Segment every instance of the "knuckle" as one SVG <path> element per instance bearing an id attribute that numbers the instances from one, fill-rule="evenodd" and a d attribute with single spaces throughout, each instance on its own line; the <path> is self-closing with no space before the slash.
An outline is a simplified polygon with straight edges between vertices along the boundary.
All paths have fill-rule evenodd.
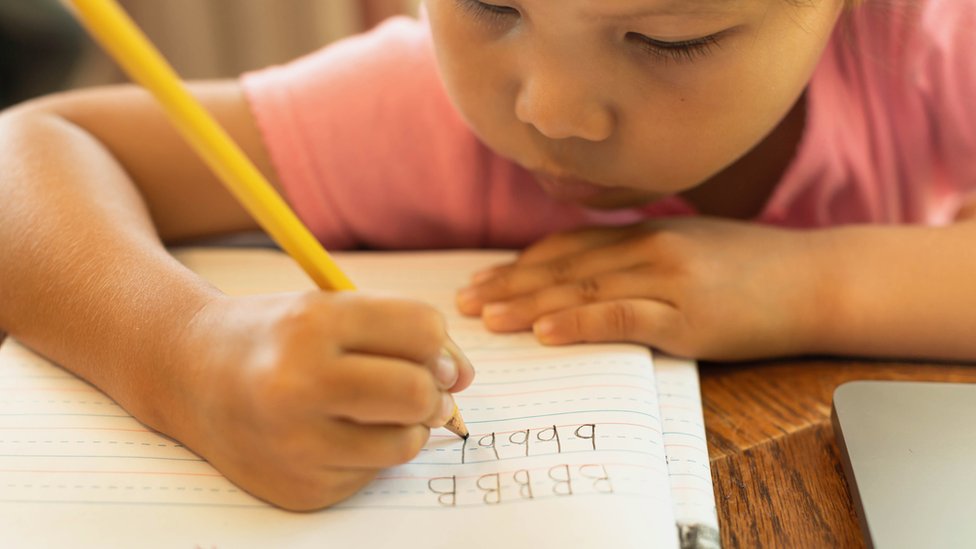
<path id="1" fill-rule="evenodd" d="M 326 323 L 331 315 L 324 314 L 324 308 L 320 299 L 313 294 L 302 294 L 285 306 L 276 325 L 276 331 L 278 335 L 289 339 L 293 337 L 302 338 L 307 337 L 310 332 L 318 332 L 327 327 Z"/>
<path id="2" fill-rule="evenodd" d="M 596 301 L 600 298 L 601 287 L 600 283 L 595 278 L 589 277 L 578 281 L 575 285 L 575 290 L 580 301 L 584 303 L 591 303 Z"/>
<path id="3" fill-rule="evenodd" d="M 296 397 L 305 384 L 295 381 L 302 377 L 300 372 L 295 372 L 296 361 L 288 360 L 288 353 L 283 353 L 246 369 L 249 383 L 245 385 L 249 394 L 249 400 L 259 405 L 259 409 L 278 410 L 280 414 L 294 409 L 296 404 Z"/>
<path id="4" fill-rule="evenodd" d="M 636 330 L 636 313 L 633 305 L 628 302 L 614 302 L 607 306 L 604 313 L 606 324 L 611 333 L 616 335 L 625 339 L 631 339 Z"/>
<path id="5" fill-rule="evenodd" d="M 560 258 L 551 261 L 546 264 L 545 268 L 549 276 L 554 283 L 561 284 L 567 282 L 572 279 L 573 263 L 569 258 Z"/>
<path id="6" fill-rule="evenodd" d="M 492 278 L 487 287 L 489 291 L 495 294 L 502 294 L 510 292 L 515 286 L 515 282 L 514 271 L 511 269 L 505 269 L 500 271 Z"/>

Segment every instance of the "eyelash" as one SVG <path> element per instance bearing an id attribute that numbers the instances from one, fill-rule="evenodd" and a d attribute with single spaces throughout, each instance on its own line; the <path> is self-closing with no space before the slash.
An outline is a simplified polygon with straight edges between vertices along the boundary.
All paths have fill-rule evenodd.
<path id="1" fill-rule="evenodd" d="M 500 20 L 510 17 L 520 15 L 519 11 L 514 8 L 506 6 L 500 6 L 483 2 L 479 0 L 457 0 L 457 3 L 475 17 L 489 22 L 496 23 Z"/>
<path id="2" fill-rule="evenodd" d="M 635 41 L 643 50 L 666 61 L 685 62 L 691 62 L 709 55 L 714 47 L 718 45 L 720 34 L 716 34 L 694 39 L 674 42 L 669 42 L 657 40 L 638 33 L 628 33 L 628 37 Z"/>
<path id="3" fill-rule="evenodd" d="M 694 39 L 674 42 L 663 41 L 654 39 L 642 34 L 631 32 L 626 35 L 639 46 L 643 51 L 664 61 L 685 62 L 691 62 L 707 56 L 718 43 L 721 33 Z M 456 0 L 459 6 L 467 11 L 474 17 L 487 23 L 496 24 L 504 22 L 513 16 L 518 18 L 521 14 L 517 9 L 509 6 L 500 6 L 476 0 Z"/>

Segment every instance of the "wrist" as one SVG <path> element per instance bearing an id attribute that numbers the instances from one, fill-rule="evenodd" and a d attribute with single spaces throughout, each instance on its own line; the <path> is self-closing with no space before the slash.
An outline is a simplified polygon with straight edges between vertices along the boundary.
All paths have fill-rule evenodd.
<path id="1" fill-rule="evenodd" d="M 151 345 L 156 348 L 156 359 L 150 362 L 154 372 L 145 378 L 153 380 L 143 387 L 138 412 L 133 410 L 134 415 L 151 427 L 183 441 L 189 436 L 187 430 L 195 424 L 195 403 L 200 392 L 199 387 L 208 383 L 203 378 L 206 350 L 204 346 L 207 341 L 198 334 L 204 331 L 201 327 L 201 319 L 212 306 L 225 297 L 221 294 L 215 292 L 182 296 L 185 305 L 167 319 L 167 327 L 156 334 Z"/>
<path id="2" fill-rule="evenodd" d="M 812 231 L 811 268 L 816 270 L 816 289 L 813 295 L 814 308 L 811 312 L 811 343 L 809 353 L 840 355 L 897 355 L 911 334 L 900 321 L 892 321 L 892 310 L 909 313 L 912 293 L 905 284 L 926 284 L 924 270 L 915 273 L 905 272 L 898 267 L 913 248 L 919 250 L 932 244 L 924 239 L 920 241 L 916 238 L 920 233 L 919 229 L 888 227 L 848 226 Z"/>
<path id="3" fill-rule="evenodd" d="M 837 327 L 843 324 L 841 320 L 845 315 L 845 307 L 850 301 L 847 297 L 850 291 L 850 278 L 844 275 L 847 263 L 844 242 L 844 229 L 820 229 L 801 232 L 800 258 L 801 282 L 794 315 L 795 354 L 816 354 L 831 353 L 837 349 L 840 332 Z"/>

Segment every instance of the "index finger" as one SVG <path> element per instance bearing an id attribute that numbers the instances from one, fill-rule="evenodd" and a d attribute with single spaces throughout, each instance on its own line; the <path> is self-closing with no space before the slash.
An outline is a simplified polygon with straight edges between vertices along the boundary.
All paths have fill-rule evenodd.
<path id="1" fill-rule="evenodd" d="M 432 373 L 444 389 L 456 392 L 464 389 L 472 382 L 474 375 L 473 367 L 464 354 L 447 335 L 446 324 L 442 314 L 427 304 L 406 300 L 358 295 L 345 297 L 337 302 L 339 306 L 336 325 L 339 347 L 348 353 L 358 353 L 404 359 L 421 365 Z"/>

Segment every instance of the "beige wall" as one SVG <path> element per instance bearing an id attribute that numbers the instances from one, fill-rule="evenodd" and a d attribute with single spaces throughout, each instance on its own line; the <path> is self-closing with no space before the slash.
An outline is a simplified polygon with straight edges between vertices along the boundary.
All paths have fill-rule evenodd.
<path id="1" fill-rule="evenodd" d="M 333 40 L 363 30 L 390 14 L 415 11 L 420 0 L 120 0 L 123 5 L 174 65 L 185 79 L 200 79 L 233 76 L 244 71 L 286 61 L 316 49 Z M 120 72 L 99 52 L 93 47 L 75 77 L 75 85 L 92 85 L 122 80 Z"/>

